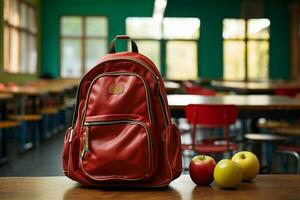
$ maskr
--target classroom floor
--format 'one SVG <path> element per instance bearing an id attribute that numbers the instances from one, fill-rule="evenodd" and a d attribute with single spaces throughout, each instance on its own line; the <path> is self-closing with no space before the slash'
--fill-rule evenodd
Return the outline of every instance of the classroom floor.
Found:
<path id="1" fill-rule="evenodd" d="M 1 166 L 0 167 L 0 176 L 58 176 L 63 174 L 61 167 L 61 156 L 63 145 L 64 137 L 64 133 L 60 133 L 50 138 L 45 141 L 44 140 L 42 144 L 39 148 L 31 149 L 26 152 L 22 153 L 16 153 L 12 152 L 9 158 L 9 162 Z M 10 147 L 11 150 L 13 147 Z"/>

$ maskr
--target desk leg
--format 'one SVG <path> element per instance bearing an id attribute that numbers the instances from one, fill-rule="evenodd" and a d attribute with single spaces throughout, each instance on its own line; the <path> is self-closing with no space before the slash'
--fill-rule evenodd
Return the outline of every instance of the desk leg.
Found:
<path id="1" fill-rule="evenodd" d="M 39 147 L 40 143 L 40 136 L 39 129 L 39 125 L 38 121 L 34 121 L 36 122 L 32 122 L 32 127 L 34 130 L 34 143 L 36 147 Z"/>
<path id="2" fill-rule="evenodd" d="M 0 131 L 0 138 L 1 144 L 0 142 L 1 146 L 0 159 L 0 164 L 4 163 L 4 161 L 5 163 L 7 159 L 6 156 L 7 156 L 6 153 L 6 141 L 5 134 L 1 128 Z"/>

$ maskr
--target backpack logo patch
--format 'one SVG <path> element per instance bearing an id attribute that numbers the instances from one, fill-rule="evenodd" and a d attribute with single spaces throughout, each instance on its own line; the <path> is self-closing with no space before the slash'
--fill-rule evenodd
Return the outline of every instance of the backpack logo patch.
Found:
<path id="1" fill-rule="evenodd" d="M 109 85 L 109 93 L 112 94 L 120 94 L 124 92 L 124 85 L 122 84 L 113 84 Z"/>

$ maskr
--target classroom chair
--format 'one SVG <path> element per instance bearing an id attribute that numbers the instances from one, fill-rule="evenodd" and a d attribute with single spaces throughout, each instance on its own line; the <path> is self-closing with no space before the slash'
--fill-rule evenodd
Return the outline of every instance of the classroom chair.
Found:
<path id="1" fill-rule="evenodd" d="M 192 150 L 198 153 L 202 153 L 209 154 L 231 152 L 238 149 L 238 145 L 230 141 L 230 134 L 229 127 L 236 122 L 237 116 L 237 107 L 234 105 L 217 105 L 203 104 L 199 105 L 195 104 L 191 104 L 186 107 L 185 112 L 186 117 L 189 123 L 192 127 L 191 133 L 192 143 L 190 144 L 182 144 L 182 150 Z M 197 128 L 211 129 L 220 128 L 224 130 L 225 137 L 220 140 L 220 138 L 208 138 L 204 140 L 199 143 L 196 140 L 196 134 Z"/>

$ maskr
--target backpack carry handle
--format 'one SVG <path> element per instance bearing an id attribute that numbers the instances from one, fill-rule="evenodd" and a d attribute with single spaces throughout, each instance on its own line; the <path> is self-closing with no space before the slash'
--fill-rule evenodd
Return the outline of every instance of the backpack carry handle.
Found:
<path id="1" fill-rule="evenodd" d="M 138 49 L 137 45 L 134 40 L 132 40 L 129 36 L 125 35 L 117 35 L 112 41 L 110 45 L 109 52 L 110 53 L 116 53 L 115 44 L 115 43 L 118 39 L 129 40 L 130 40 L 131 44 L 132 52 L 138 53 Z"/>

